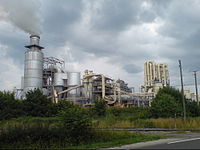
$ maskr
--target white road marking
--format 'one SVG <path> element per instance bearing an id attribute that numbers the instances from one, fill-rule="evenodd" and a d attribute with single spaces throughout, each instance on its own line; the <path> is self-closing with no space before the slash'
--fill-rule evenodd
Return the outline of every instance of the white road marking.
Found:
<path id="1" fill-rule="evenodd" d="M 196 140 L 200 140 L 200 138 L 191 138 L 193 139 L 188 139 L 176 141 L 170 142 L 166 144 L 172 144 L 184 142 L 192 141 Z"/>

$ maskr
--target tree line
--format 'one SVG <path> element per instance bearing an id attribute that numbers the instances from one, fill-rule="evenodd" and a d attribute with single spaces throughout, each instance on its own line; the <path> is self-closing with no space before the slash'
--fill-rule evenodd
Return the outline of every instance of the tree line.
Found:
<path id="1" fill-rule="evenodd" d="M 152 99 L 151 108 L 146 107 L 138 108 L 139 107 L 125 108 L 120 108 L 112 107 L 108 108 L 105 101 L 101 100 L 95 101 L 95 106 L 92 108 L 84 108 L 91 117 L 99 117 L 104 116 L 108 114 L 113 114 L 114 116 L 118 116 L 121 114 L 126 113 L 133 114 L 135 118 L 160 118 L 179 117 L 183 117 L 182 97 L 181 93 L 177 90 L 173 88 L 169 87 L 164 88 L 159 90 L 159 91 L 154 99 Z M 76 106 L 70 102 L 62 101 L 58 103 L 54 103 L 44 95 L 41 90 L 37 89 L 33 91 L 29 91 L 26 95 L 26 99 L 22 100 L 15 99 L 14 94 L 9 92 L 0 92 L 0 120 L 6 120 L 11 118 L 15 118 L 23 116 L 40 117 L 51 117 L 55 116 L 62 111 L 66 111 L 70 108 Z M 195 117 L 200 116 L 200 107 L 198 106 L 196 101 L 189 100 L 185 98 L 186 102 L 186 106 L 187 116 L 191 117 Z"/>

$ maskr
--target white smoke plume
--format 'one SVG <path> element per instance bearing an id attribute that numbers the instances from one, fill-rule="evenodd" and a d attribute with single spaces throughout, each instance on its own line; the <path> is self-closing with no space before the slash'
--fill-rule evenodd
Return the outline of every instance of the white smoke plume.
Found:
<path id="1" fill-rule="evenodd" d="M 40 4 L 38 0 L 0 0 L 0 21 L 2 20 L 6 21 L 10 23 L 16 27 L 30 34 L 37 34 L 37 35 L 41 34 L 41 25 L 40 8 Z"/>

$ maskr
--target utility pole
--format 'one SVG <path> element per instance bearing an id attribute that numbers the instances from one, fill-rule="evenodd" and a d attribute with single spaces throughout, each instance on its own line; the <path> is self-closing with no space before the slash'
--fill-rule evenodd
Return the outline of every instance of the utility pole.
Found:
<path id="1" fill-rule="evenodd" d="M 194 73 L 195 82 L 196 96 L 197 105 L 199 106 L 198 92 L 197 82 L 197 78 L 196 75 L 197 71 L 193 71 Z"/>
<path id="2" fill-rule="evenodd" d="M 186 111 L 185 104 L 184 95 L 183 82 L 182 69 L 181 60 L 179 60 L 180 73 L 181 81 L 181 90 L 182 96 L 183 108 L 184 122 L 186 121 Z"/>

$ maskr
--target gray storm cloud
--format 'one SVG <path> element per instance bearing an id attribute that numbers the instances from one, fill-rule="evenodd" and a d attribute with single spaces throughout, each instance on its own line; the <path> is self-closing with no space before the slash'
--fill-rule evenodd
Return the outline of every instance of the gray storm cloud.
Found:
<path id="1" fill-rule="evenodd" d="M 36 0 L 1 0 L 0 3 L 0 20 L 3 20 L 10 23 L 16 27 L 30 34 L 41 34 L 41 21 L 39 12 L 40 8 L 40 3 Z"/>

